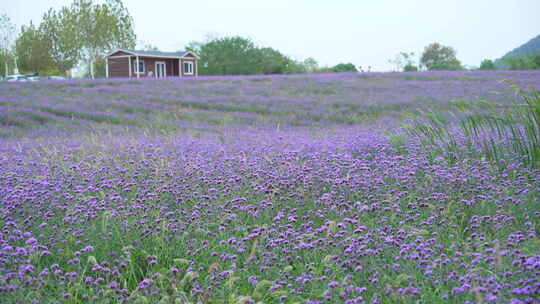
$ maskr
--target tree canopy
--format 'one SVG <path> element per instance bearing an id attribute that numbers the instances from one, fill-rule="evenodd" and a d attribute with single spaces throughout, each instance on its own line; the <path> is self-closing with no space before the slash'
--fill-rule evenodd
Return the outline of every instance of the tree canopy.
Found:
<path id="1" fill-rule="evenodd" d="M 502 59 L 503 65 L 510 70 L 535 70 L 540 69 L 540 53 L 535 55 L 526 55 L 512 56 L 506 57 Z"/>
<path id="2" fill-rule="evenodd" d="M 453 48 L 448 46 L 444 46 L 439 43 L 435 42 L 425 47 L 425 48 L 420 60 L 421 64 L 425 66 L 429 70 L 459 70 L 463 69 L 462 65 L 456 56 L 456 52 Z"/>
<path id="3" fill-rule="evenodd" d="M 52 71 L 64 74 L 75 66 L 82 60 L 87 63 L 90 77 L 95 77 L 95 61 L 103 60 L 105 53 L 114 48 L 134 48 L 136 39 L 133 26 L 133 20 L 127 9 L 120 0 L 107 0 L 102 3 L 96 3 L 92 0 L 75 0 L 72 4 L 57 10 L 51 9 L 44 14 L 40 23 L 37 27 L 32 24 L 22 27 L 21 35 L 17 38 L 16 46 L 16 54 L 24 71 L 31 72 L 48 73 Z M 104 71 L 99 70 L 98 74 L 104 75 Z M 104 65 L 100 64 L 100 68 L 104 70 Z"/>
<path id="4" fill-rule="evenodd" d="M 16 41 L 15 50 L 17 57 L 18 67 L 20 71 L 26 73 L 31 72 L 42 73 L 46 73 L 53 68 L 53 62 L 50 53 L 50 46 L 42 31 L 35 27 L 31 21 L 30 26 L 23 26 L 21 29 L 21 33 Z"/>
<path id="5" fill-rule="evenodd" d="M 102 58 L 105 53 L 110 50 L 116 48 L 134 48 L 136 41 L 136 37 L 133 26 L 133 20 L 127 9 L 123 4 L 121 0 L 108 0 L 101 4 L 96 4 L 91 0 L 76 0 L 70 7 L 72 22 L 76 23 L 77 25 L 73 38 L 79 42 L 80 57 L 88 62 L 91 77 L 94 78 L 94 64 L 97 59 Z"/>
<path id="6" fill-rule="evenodd" d="M 331 68 L 333 72 L 358 72 L 358 71 L 355 65 L 351 63 L 340 63 Z"/>
<path id="7" fill-rule="evenodd" d="M 283 73 L 288 63 L 288 58 L 283 55 L 278 51 L 271 48 L 259 48 L 250 39 L 237 36 L 212 39 L 205 43 L 199 43 L 193 42 L 186 49 L 193 52 L 200 56 L 199 74 L 204 75 L 229 75 L 270 74 Z"/>
<path id="8" fill-rule="evenodd" d="M 297 61 L 270 47 L 258 47 L 251 39 L 238 36 L 230 37 L 212 38 L 205 42 L 190 42 L 186 49 L 193 52 L 199 56 L 199 75 L 218 75 L 283 74 L 321 73 L 342 72 L 357 72 L 356 67 L 351 63 L 342 63 L 332 67 L 320 67 L 317 61 L 313 58 L 309 57 L 302 61 Z"/>
<path id="9" fill-rule="evenodd" d="M 493 61 L 488 59 L 486 59 L 482 61 L 480 65 L 479 70 L 495 70 L 497 69 Z"/>
<path id="10" fill-rule="evenodd" d="M 43 16 L 39 29 L 44 41 L 48 48 L 48 55 L 54 70 L 58 71 L 59 73 L 64 74 L 76 65 L 80 57 L 80 43 L 75 36 L 77 24 L 75 22 L 74 14 L 69 8 L 63 8 L 59 11 L 55 11 L 51 9 L 46 13 Z"/>

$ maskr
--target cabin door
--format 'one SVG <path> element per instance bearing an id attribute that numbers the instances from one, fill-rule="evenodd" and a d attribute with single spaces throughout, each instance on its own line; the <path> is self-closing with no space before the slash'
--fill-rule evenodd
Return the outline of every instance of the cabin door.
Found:
<path id="1" fill-rule="evenodd" d="M 165 62 L 156 62 L 156 69 L 155 67 L 156 73 L 156 77 L 166 77 L 166 66 Z"/>

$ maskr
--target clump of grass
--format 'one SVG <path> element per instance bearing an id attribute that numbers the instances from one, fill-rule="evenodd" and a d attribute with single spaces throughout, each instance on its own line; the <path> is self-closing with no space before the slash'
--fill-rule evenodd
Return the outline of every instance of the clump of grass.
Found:
<path id="1" fill-rule="evenodd" d="M 455 126 L 444 114 L 433 112 L 423 112 L 421 120 L 416 120 L 411 130 L 412 134 L 421 138 L 424 144 L 441 148 L 454 158 L 460 150 L 458 146 L 464 145 L 469 153 L 483 157 L 498 164 L 504 164 L 508 155 L 517 156 L 524 165 L 535 168 L 540 167 L 540 93 L 532 87 L 526 89 L 511 83 L 510 88 L 516 92 L 516 97 L 510 105 L 500 105 L 481 100 L 481 103 L 457 102 L 451 103 L 458 122 L 456 133 L 452 131 Z M 462 137 L 460 142 L 458 136 Z"/>
<path id="2" fill-rule="evenodd" d="M 407 147 L 407 139 L 406 134 L 397 133 L 393 132 L 385 131 L 382 135 L 387 137 L 389 141 L 389 144 L 395 149 L 397 154 L 402 155 L 406 155 L 408 154 Z"/>
<path id="3" fill-rule="evenodd" d="M 467 136 L 473 138 L 474 141 L 479 142 L 486 157 L 492 160 L 499 160 L 500 155 L 508 151 L 522 156 L 522 161 L 527 165 L 534 167 L 540 167 L 540 93 L 532 88 L 527 90 L 512 83 L 512 87 L 517 93 L 520 98 L 514 101 L 509 111 L 502 113 L 496 111 L 492 111 L 487 114 L 477 114 L 469 116 L 461 122 L 461 127 Z M 493 134 L 491 138 L 486 139 L 481 136 L 486 133 Z M 506 144 L 498 144 L 498 140 L 503 142 Z"/>

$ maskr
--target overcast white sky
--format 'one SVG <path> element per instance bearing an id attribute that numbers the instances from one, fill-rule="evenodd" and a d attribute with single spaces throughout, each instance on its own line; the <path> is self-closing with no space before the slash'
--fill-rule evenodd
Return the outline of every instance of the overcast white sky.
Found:
<path id="1" fill-rule="evenodd" d="M 188 0 L 123 0 L 135 20 L 135 28 L 138 39 L 157 46 L 163 51 L 181 50 L 190 41 L 203 41 L 208 34 L 221 36 L 230 35 L 239 35 L 252 38 L 259 45 L 270 46 L 296 59 L 302 60 L 313 56 L 321 65 L 334 65 L 340 62 L 350 62 L 364 67 L 371 65 L 374 70 L 388 70 L 393 67 L 387 61 L 400 51 L 414 52 L 419 55 L 427 44 L 436 41 L 455 48 L 459 59 L 465 64 L 478 66 L 482 59 L 495 59 L 532 38 L 540 34 L 540 0 L 309 0 Z M 1 0 L 0 13 L 7 13 L 15 24 L 19 26 L 33 21 L 38 24 L 42 14 L 51 7 L 58 8 L 69 4 L 73 0 Z"/>

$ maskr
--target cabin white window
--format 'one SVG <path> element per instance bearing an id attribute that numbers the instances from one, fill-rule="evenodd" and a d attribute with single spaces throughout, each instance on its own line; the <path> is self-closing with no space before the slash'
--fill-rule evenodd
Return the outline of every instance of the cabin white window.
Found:
<path id="1" fill-rule="evenodd" d="M 145 65 L 144 60 L 139 59 L 138 63 L 139 63 L 137 67 L 137 60 L 133 60 L 133 61 L 134 73 L 139 74 L 144 74 L 145 72 Z"/>
<path id="2" fill-rule="evenodd" d="M 184 68 L 184 74 L 190 75 L 193 74 L 193 62 L 189 61 L 185 61 L 183 64 Z"/>

